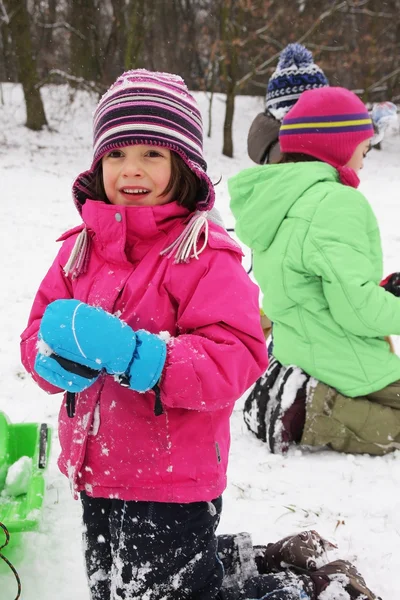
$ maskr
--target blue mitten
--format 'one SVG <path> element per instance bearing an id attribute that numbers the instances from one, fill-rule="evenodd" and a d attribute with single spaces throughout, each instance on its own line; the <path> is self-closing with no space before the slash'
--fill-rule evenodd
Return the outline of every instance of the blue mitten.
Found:
<path id="1" fill-rule="evenodd" d="M 36 357 L 34 368 L 38 375 L 53 385 L 67 391 L 74 393 L 79 393 L 92 385 L 99 376 L 99 372 L 66 360 L 61 357 L 51 353 L 49 354 L 39 351 Z"/>
<path id="2" fill-rule="evenodd" d="M 143 330 L 135 332 L 123 321 L 100 308 L 93 307 L 74 299 L 53 301 L 47 308 L 42 318 L 39 334 L 39 339 L 43 340 L 51 349 L 58 356 L 96 371 L 105 370 L 108 374 L 123 376 L 130 388 L 139 391 L 147 391 L 155 385 L 160 377 L 166 359 L 166 344 L 162 339 Z"/>
<path id="3" fill-rule="evenodd" d="M 166 344 L 160 337 L 143 330 L 136 331 L 136 345 L 133 360 L 127 373 L 130 388 L 139 392 L 143 392 L 153 388 L 160 378 L 166 359 Z"/>

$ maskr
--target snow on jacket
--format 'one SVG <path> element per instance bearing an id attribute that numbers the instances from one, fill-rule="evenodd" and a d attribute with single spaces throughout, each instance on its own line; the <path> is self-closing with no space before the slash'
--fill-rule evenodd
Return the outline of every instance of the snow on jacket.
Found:
<path id="1" fill-rule="evenodd" d="M 400 378 L 400 358 L 391 353 L 384 336 L 400 334 L 400 300 L 379 286 L 382 275 L 382 254 L 379 230 L 375 216 L 367 200 L 359 191 L 339 183 L 336 170 L 324 163 L 311 162 L 257 167 L 243 171 L 229 181 L 232 211 L 237 219 L 236 232 L 240 239 L 254 250 L 254 274 L 263 294 L 263 309 L 274 324 L 274 355 L 284 365 L 295 364 L 312 376 L 339 390 L 343 394 L 353 397 L 375 392 Z"/>
<path id="2" fill-rule="evenodd" d="M 154 415 L 155 392 L 138 393 L 123 387 L 110 376 L 103 374 L 97 382 L 76 397 L 76 413 L 74 418 L 68 418 L 63 402 L 59 417 L 59 436 L 62 449 L 59 464 L 61 471 L 69 477 L 75 492 L 82 490 L 95 497 L 116 497 L 126 500 L 177 502 L 209 501 L 220 495 L 226 486 L 226 473 L 230 439 L 229 420 L 235 402 L 266 368 L 267 360 L 265 342 L 259 319 L 258 289 L 249 279 L 241 264 L 241 250 L 222 228 L 210 222 L 208 247 L 195 259 L 183 264 L 175 264 L 173 258 L 160 257 L 160 251 L 174 241 L 184 228 L 189 212 L 175 203 L 152 207 L 124 207 L 88 200 L 83 207 L 82 216 L 91 238 L 91 253 L 87 272 L 72 280 L 64 275 L 63 269 L 82 225 L 61 236 L 63 244 L 57 257 L 38 290 L 21 344 L 22 362 L 42 388 L 50 393 L 61 392 L 36 375 L 33 369 L 40 320 L 47 305 L 58 298 L 75 298 L 118 315 L 134 329 L 145 329 L 152 333 L 168 332 L 171 338 L 167 345 L 167 359 L 160 384 L 163 415 Z"/>

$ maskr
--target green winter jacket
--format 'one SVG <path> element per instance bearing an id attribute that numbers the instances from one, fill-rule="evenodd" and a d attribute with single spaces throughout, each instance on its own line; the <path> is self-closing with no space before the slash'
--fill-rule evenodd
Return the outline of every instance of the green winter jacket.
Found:
<path id="1" fill-rule="evenodd" d="M 400 378 L 400 358 L 392 353 L 383 336 L 400 333 L 400 300 L 379 286 L 382 275 L 382 254 L 379 231 L 375 215 L 365 197 L 357 190 L 339 183 L 336 169 L 320 161 L 262 166 L 244 170 L 228 182 L 231 199 L 231 209 L 237 221 L 236 232 L 240 240 L 253 250 L 254 274 L 263 294 L 263 309 L 274 324 L 274 355 L 284 365 L 295 364 L 312 376 L 339 390 L 342 394 L 353 397 L 377 391 Z"/>

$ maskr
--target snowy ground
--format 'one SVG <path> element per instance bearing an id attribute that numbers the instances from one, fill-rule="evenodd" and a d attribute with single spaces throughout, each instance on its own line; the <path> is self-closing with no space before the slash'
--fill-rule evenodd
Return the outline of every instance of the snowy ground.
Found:
<path id="1" fill-rule="evenodd" d="M 1 232 L 0 295 L 0 376 L 2 384 L 0 406 L 14 422 L 46 421 L 54 427 L 53 451 L 47 478 L 47 493 L 40 532 L 25 535 L 25 558 L 18 566 L 23 585 L 22 600 L 88 600 L 80 543 L 80 505 L 71 498 L 67 482 L 55 467 L 58 448 L 56 421 L 60 396 L 46 396 L 24 373 L 19 361 L 19 334 L 24 329 L 33 296 L 41 279 L 57 251 L 56 236 L 79 222 L 70 194 L 71 183 L 76 174 L 89 166 L 91 118 L 94 102 L 88 96 L 68 94 L 65 88 L 45 90 L 46 109 L 53 132 L 32 133 L 23 128 L 24 112 L 20 90 L 16 86 L 2 85 L 3 102 L 0 106 L 0 162 L 2 206 Z M 253 535 L 254 543 L 273 541 L 289 533 L 312 527 L 338 545 L 340 556 L 356 563 L 371 587 L 385 600 L 398 600 L 400 596 L 399 560 L 400 538 L 400 452 L 381 458 L 342 455 L 329 452 L 310 453 L 293 450 L 285 457 L 270 455 L 265 446 L 249 434 L 242 420 L 240 399 L 232 420 L 233 435 L 228 488 L 224 495 L 224 509 L 219 532 L 223 533 L 247 530 Z M 382 152 L 371 151 L 362 174 L 362 189 L 371 201 L 381 226 L 385 260 L 385 272 L 399 270 L 400 230 L 397 218 L 400 213 L 400 135 L 385 139 Z M 228 207 L 227 178 L 251 163 L 246 154 L 246 135 L 253 116 L 263 108 L 262 99 L 238 97 L 235 118 L 235 159 L 221 157 L 224 100 L 217 95 L 213 109 L 213 136 L 205 142 L 210 174 L 214 181 L 223 178 L 217 189 L 217 206 L 224 215 L 228 227 L 234 224 Z M 15 596 L 15 583 L 7 570 L 0 564 L 0 600 L 12 600 Z M 207 100 L 204 94 L 197 94 L 206 120 Z"/>

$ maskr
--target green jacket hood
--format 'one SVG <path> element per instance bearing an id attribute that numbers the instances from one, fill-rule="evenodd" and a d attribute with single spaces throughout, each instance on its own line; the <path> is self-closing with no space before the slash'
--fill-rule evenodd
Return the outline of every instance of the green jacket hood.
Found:
<path id="1" fill-rule="evenodd" d="M 336 169 L 325 163 L 317 162 L 289 163 L 253 167 L 242 171 L 227 181 L 231 199 L 230 206 L 236 221 L 236 233 L 241 241 L 249 247 L 255 250 L 262 251 L 270 246 L 281 224 L 297 200 L 303 195 L 305 191 L 319 182 L 339 182 L 339 177 Z"/>

